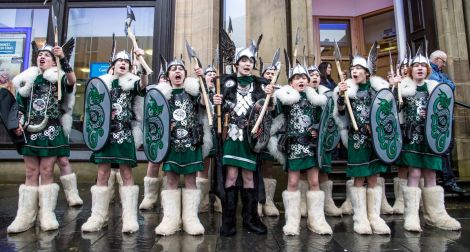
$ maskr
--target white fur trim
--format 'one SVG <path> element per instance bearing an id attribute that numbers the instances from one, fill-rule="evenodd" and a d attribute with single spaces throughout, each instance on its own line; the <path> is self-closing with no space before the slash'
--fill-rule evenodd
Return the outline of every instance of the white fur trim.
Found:
<path id="1" fill-rule="evenodd" d="M 312 105 L 317 106 L 323 106 L 325 105 L 327 101 L 327 97 L 324 95 L 319 95 L 314 89 L 310 87 L 306 87 L 305 91 L 307 98 Z"/>
<path id="2" fill-rule="evenodd" d="M 318 93 L 321 95 L 325 94 L 326 92 L 330 91 L 330 89 L 322 85 L 319 85 L 318 88 Z"/>
<path id="3" fill-rule="evenodd" d="M 275 97 L 284 105 L 292 105 L 298 102 L 299 101 L 301 97 L 298 91 L 297 91 L 289 85 L 285 85 L 283 86 L 275 92 Z"/>
<path id="4" fill-rule="evenodd" d="M 136 81 L 140 80 L 140 77 L 137 76 L 129 72 L 124 75 L 119 77 L 119 84 L 122 89 L 126 91 L 128 90 L 132 90 L 134 87 Z"/>
<path id="5" fill-rule="evenodd" d="M 359 85 L 354 82 L 354 80 L 350 79 L 348 79 L 345 81 L 348 87 L 348 88 L 347 92 L 349 97 L 355 99 L 357 96 L 357 92 L 359 88 Z M 335 90 L 338 88 L 339 91 L 339 88 L 337 87 L 336 86 Z"/>
<path id="6" fill-rule="evenodd" d="M 167 100 L 170 100 L 172 96 L 172 86 L 167 82 L 163 83 L 159 83 L 156 87 L 163 95 Z"/>
<path id="7" fill-rule="evenodd" d="M 22 97 L 29 97 L 31 90 L 33 84 L 35 80 L 40 73 L 40 71 L 38 67 L 31 67 L 16 76 L 12 79 L 12 83 L 14 84 L 15 88 Z"/>
<path id="8" fill-rule="evenodd" d="M 186 92 L 192 96 L 196 96 L 199 95 L 199 87 L 200 89 L 199 81 L 198 79 L 190 77 L 187 77 L 184 82 L 184 88 Z"/>
<path id="9" fill-rule="evenodd" d="M 281 114 L 274 118 L 271 124 L 270 135 L 272 136 L 274 135 L 284 126 L 285 122 L 285 118 L 284 114 Z"/>
<path id="10" fill-rule="evenodd" d="M 62 78 L 65 74 L 61 69 L 60 74 L 60 76 L 58 76 L 57 67 L 52 67 L 48 69 L 43 73 L 44 80 L 45 79 L 53 83 L 55 83 L 58 81 L 58 77 L 62 79 Z"/>
<path id="11" fill-rule="evenodd" d="M 73 115 L 73 109 L 75 102 L 76 87 L 74 84 L 73 89 L 74 90 L 70 93 L 65 93 L 64 98 L 62 101 L 61 107 L 65 112 L 62 116 L 60 120 L 64 131 L 64 133 L 66 136 L 70 135 L 71 130 L 73 121 L 72 113 Z"/>
<path id="12" fill-rule="evenodd" d="M 341 131 L 340 129 L 340 134 L 341 140 L 343 144 L 343 145 L 347 150 L 348 146 L 348 135 L 349 137 L 348 133 L 349 133 L 347 129 L 342 129 Z"/>
<path id="13" fill-rule="evenodd" d="M 281 165 L 285 165 L 285 160 L 286 160 L 285 156 L 278 148 L 278 144 L 279 138 L 276 136 L 271 136 L 267 146 L 267 148 L 270 153 Z"/>
<path id="14" fill-rule="evenodd" d="M 370 80 L 371 86 L 375 91 L 378 91 L 385 88 L 388 89 L 389 89 L 390 85 L 386 80 L 378 76 L 373 76 L 369 78 L 371 79 Z"/>
<path id="15" fill-rule="evenodd" d="M 203 140 L 202 151 L 203 159 L 205 158 L 209 155 L 210 151 L 213 147 L 213 140 L 211 132 L 211 127 L 209 123 L 205 109 L 202 109 L 199 111 L 200 115 L 199 115 L 202 121 L 203 125 Z"/>
<path id="16" fill-rule="evenodd" d="M 347 129 L 349 125 L 349 118 L 346 110 L 344 115 L 340 115 L 338 110 L 338 106 L 337 101 L 339 96 L 338 91 L 339 93 L 339 87 L 336 87 L 333 92 L 333 99 L 334 103 L 333 114 L 334 119 L 337 125 L 340 130 L 345 129 Z"/>
<path id="17" fill-rule="evenodd" d="M 436 87 L 436 86 L 440 84 L 440 83 L 434 80 L 426 80 L 425 82 L 427 83 L 428 91 L 429 94 L 431 94 L 431 93 Z"/>
<path id="18" fill-rule="evenodd" d="M 108 88 L 108 90 L 110 90 L 112 86 L 112 82 L 115 78 L 115 76 L 110 74 L 106 74 L 98 77 L 105 83 Z"/>
<path id="19" fill-rule="evenodd" d="M 401 96 L 402 95 L 404 97 L 410 97 L 415 95 L 417 86 L 415 82 L 409 77 L 405 77 L 401 82 L 399 85 L 400 85 Z"/>
<path id="20" fill-rule="evenodd" d="M 136 120 L 131 121 L 132 128 L 132 132 L 133 134 L 136 151 L 143 143 L 143 132 L 142 128 L 143 124 L 142 125 L 143 117 L 143 110 L 144 98 L 137 95 L 134 99 L 133 109 L 135 116 Z"/>

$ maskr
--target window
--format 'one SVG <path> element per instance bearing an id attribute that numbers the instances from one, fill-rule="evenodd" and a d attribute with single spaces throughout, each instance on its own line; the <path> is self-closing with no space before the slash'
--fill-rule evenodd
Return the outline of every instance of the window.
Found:
<path id="1" fill-rule="evenodd" d="M 330 63 L 333 67 L 331 76 L 337 83 L 340 80 L 336 66 L 335 61 L 334 54 L 335 40 L 341 52 L 341 67 L 343 71 L 348 70 L 349 68 L 349 57 L 351 54 L 351 48 L 350 27 L 349 20 L 338 20 L 320 19 L 319 23 L 320 35 L 320 51 L 321 61 L 324 62 L 325 61 Z"/>
<path id="2" fill-rule="evenodd" d="M 76 41 L 75 51 L 72 57 L 71 62 L 77 77 L 77 89 L 76 100 L 73 115 L 73 128 L 70 137 L 70 144 L 84 144 L 82 132 L 84 96 L 84 92 L 87 81 L 92 77 L 96 77 L 106 73 L 107 67 L 111 56 L 112 42 L 112 34 L 115 33 L 116 43 L 116 52 L 123 50 L 130 52 L 132 49 L 132 43 L 127 37 L 124 31 L 124 21 L 126 17 L 126 7 L 118 7 L 116 8 L 69 8 L 68 14 L 67 38 L 75 37 Z M 145 60 L 152 68 L 153 42 L 154 18 L 154 7 L 132 7 L 137 20 L 132 23 L 132 29 L 138 44 L 145 52 Z"/>

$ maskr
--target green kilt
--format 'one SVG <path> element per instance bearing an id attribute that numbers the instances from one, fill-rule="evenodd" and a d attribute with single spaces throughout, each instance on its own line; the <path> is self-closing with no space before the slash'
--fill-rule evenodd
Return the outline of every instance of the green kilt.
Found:
<path id="1" fill-rule="evenodd" d="M 307 170 L 311 168 L 318 167 L 318 163 L 315 157 L 313 156 L 305 156 L 307 157 L 292 159 L 287 159 L 286 166 L 287 171 L 300 171 Z"/>
<path id="2" fill-rule="evenodd" d="M 427 144 L 424 143 L 418 144 L 405 143 L 399 157 L 395 163 L 396 165 L 424 169 L 429 169 L 437 171 L 442 171 L 442 159 L 440 156 L 433 153 L 431 151 Z"/>
<path id="3" fill-rule="evenodd" d="M 92 154 L 90 158 L 90 161 L 96 164 L 110 163 L 113 164 L 121 164 L 128 165 L 132 167 L 137 167 L 137 162 L 135 146 L 133 137 L 131 137 L 131 142 L 124 141 L 123 143 L 108 143 L 99 151 Z"/>
<path id="4" fill-rule="evenodd" d="M 370 138 L 365 139 L 365 141 L 369 141 L 369 143 L 365 143 L 360 145 L 359 149 L 354 149 L 354 141 L 351 134 L 348 138 L 348 153 L 347 176 L 350 177 L 365 177 L 380 173 L 384 173 L 389 171 L 389 166 L 380 161 L 373 150 L 370 142 Z"/>
<path id="5" fill-rule="evenodd" d="M 202 158 L 202 147 L 198 146 L 194 151 L 189 150 L 177 152 L 170 148 L 169 152 L 163 163 L 162 170 L 166 172 L 173 172 L 179 174 L 191 174 L 204 169 Z"/>
<path id="6" fill-rule="evenodd" d="M 331 173 L 332 171 L 332 151 L 326 151 L 323 156 L 322 159 L 322 167 L 320 169 L 321 172 L 326 173 Z"/>
<path id="7" fill-rule="evenodd" d="M 20 149 L 20 154 L 25 156 L 48 157 L 62 157 L 70 155 L 70 148 L 67 137 L 65 136 L 61 126 L 57 126 L 56 129 L 58 129 L 58 135 L 52 140 L 47 137 L 33 137 L 38 134 L 32 134 L 27 132 L 26 135 L 28 140 L 24 146 Z M 45 130 L 39 134 L 42 135 L 49 128 L 46 126 Z"/>
<path id="8" fill-rule="evenodd" d="M 238 167 L 252 171 L 256 171 L 257 154 L 253 152 L 250 148 L 247 140 L 241 141 L 234 141 L 229 138 L 225 140 L 223 148 L 224 152 L 223 154 L 223 158 L 222 162 L 223 166 L 231 166 Z"/>

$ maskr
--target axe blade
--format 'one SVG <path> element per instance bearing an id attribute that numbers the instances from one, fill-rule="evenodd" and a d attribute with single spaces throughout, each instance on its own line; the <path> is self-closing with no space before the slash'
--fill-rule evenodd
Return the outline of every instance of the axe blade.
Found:
<path id="1" fill-rule="evenodd" d="M 229 20 L 228 29 L 227 29 L 229 34 L 231 34 L 233 31 L 233 29 L 231 17 L 229 17 Z"/>
<path id="2" fill-rule="evenodd" d="M 341 53 L 337 42 L 336 41 L 335 39 L 334 44 L 334 55 L 335 61 L 341 61 Z"/>
<path id="3" fill-rule="evenodd" d="M 186 39 L 185 43 L 186 41 L 186 47 L 189 59 L 190 59 L 191 62 L 193 58 L 193 57 L 197 57 L 197 55 L 193 48 L 190 45 Z"/>

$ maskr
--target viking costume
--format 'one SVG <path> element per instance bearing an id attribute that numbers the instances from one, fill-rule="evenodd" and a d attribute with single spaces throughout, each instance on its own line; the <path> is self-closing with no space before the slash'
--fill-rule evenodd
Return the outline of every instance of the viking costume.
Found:
<path id="1" fill-rule="evenodd" d="M 197 172 L 203 170 L 203 156 L 202 152 L 203 126 L 199 123 L 199 119 L 201 107 L 200 102 L 201 96 L 199 92 L 200 86 L 197 79 L 186 77 L 182 88 L 173 88 L 169 82 L 161 83 L 156 87 L 164 96 L 168 101 L 170 109 L 171 132 L 169 152 L 163 162 L 162 170 L 166 172 L 173 172 L 177 174 L 192 174 Z M 187 234 L 196 235 L 204 234 L 204 228 L 200 222 L 198 216 L 198 209 L 201 198 L 201 191 L 198 189 L 177 189 L 173 190 L 165 189 L 161 191 L 161 199 L 163 210 L 163 218 L 160 224 L 155 228 L 155 233 L 159 235 L 171 235 L 182 228 Z M 175 59 L 168 64 L 167 75 L 170 68 L 174 66 L 181 66 L 185 68 L 184 62 L 180 59 Z"/>
<path id="2" fill-rule="evenodd" d="M 65 73 L 73 72 L 66 57 L 60 60 L 62 67 L 61 71 L 56 67 L 51 67 L 43 72 L 35 65 L 39 52 L 49 52 L 55 62 L 53 47 L 47 44 L 39 50 L 33 42 L 33 66 L 21 73 L 12 80 L 18 92 L 17 99 L 19 110 L 23 115 L 21 122 L 23 126 L 26 143 L 19 151 L 20 155 L 38 157 L 58 157 L 69 156 L 70 150 L 67 136 L 70 131 L 72 119 L 70 114 L 74 103 L 74 86 L 69 85 Z M 34 225 L 37 213 L 39 215 L 41 230 L 46 231 L 58 229 L 59 225 L 54 212 L 56 206 L 59 188 L 56 183 L 46 185 L 34 186 L 21 185 L 19 189 L 19 199 L 17 216 L 13 222 L 8 228 L 7 232 L 12 233 L 22 232 L 30 228 Z M 62 97 L 60 102 L 58 95 L 58 78 L 61 78 Z M 67 195 L 67 189 L 71 190 L 71 183 L 64 182 Z M 39 213 L 38 208 L 40 204 Z"/>
<path id="3" fill-rule="evenodd" d="M 137 167 L 136 151 L 142 143 L 142 133 L 141 124 L 143 112 L 143 100 L 142 96 L 145 95 L 145 88 L 141 90 L 140 78 L 132 73 L 128 72 L 121 76 L 117 75 L 106 74 L 99 77 L 108 88 L 112 107 L 111 123 L 109 137 L 107 142 L 102 149 L 93 153 L 89 160 L 96 164 L 123 164 L 132 167 Z M 94 232 L 98 231 L 107 224 L 109 203 L 111 198 L 111 187 L 94 185 L 90 188 L 92 196 L 92 213 L 89 219 L 82 226 L 82 231 L 87 232 Z M 127 232 L 131 233 L 136 232 L 139 228 L 137 221 L 137 203 L 139 192 L 139 188 L 136 184 L 131 186 L 120 186 L 119 189 L 123 212 L 122 220 L 123 220 L 122 232 Z M 112 63 L 113 67 L 118 60 L 125 60 L 129 62 L 129 66 L 133 65 L 128 52 L 122 51 L 116 54 Z"/>
<path id="4" fill-rule="evenodd" d="M 346 112 L 346 108 L 340 112 L 337 107 L 345 104 L 344 97 L 339 97 L 339 86 L 334 89 L 333 94 L 335 105 L 333 113 L 338 126 L 341 131 L 341 135 L 343 143 L 348 149 L 347 177 L 366 177 L 388 171 L 388 166 L 377 158 L 372 147 L 371 137 L 368 128 L 370 124 L 370 112 L 373 98 L 376 92 L 384 88 L 389 88 L 389 83 L 380 77 L 372 76 L 364 83 L 357 85 L 353 79 L 349 79 L 345 81 L 348 86 L 348 92 L 354 117 L 357 123 L 358 131 L 348 127 L 350 122 L 349 116 Z M 384 220 L 380 218 L 380 211 L 383 193 L 379 182 L 378 185 L 373 188 L 356 187 L 354 186 L 350 187 L 350 196 L 354 214 L 354 231 L 360 234 L 390 234 L 390 229 L 387 225 Z M 369 56 L 369 63 L 362 57 L 356 55 L 352 61 L 351 67 L 360 66 L 369 74 L 374 74 L 374 70 L 375 62 L 370 62 L 374 57 Z"/>
<path id="5" fill-rule="evenodd" d="M 430 94 L 439 83 L 426 79 L 423 84 L 419 84 L 411 78 L 407 77 L 401 83 L 401 88 L 403 99 L 404 135 L 405 135 L 403 150 L 395 164 L 418 169 L 430 169 L 436 171 L 442 171 L 442 161 L 440 156 L 432 153 L 425 139 L 425 119 L 419 114 L 427 108 Z M 404 215 L 405 220 L 404 225 L 405 230 L 418 232 L 422 231 L 419 218 L 419 210 L 421 195 L 423 198 L 423 211 L 426 224 L 446 230 L 457 230 L 461 229 L 460 223 L 455 219 L 449 216 L 445 208 L 444 201 L 444 190 L 441 186 L 423 187 L 422 190 L 418 187 L 411 187 L 404 185 L 403 192 L 405 204 Z M 411 63 L 411 68 L 415 64 L 427 64 L 428 72 L 428 77 L 430 73 L 430 66 L 428 58 L 422 55 L 418 49 L 418 54 L 413 59 Z"/>
<path id="6" fill-rule="evenodd" d="M 320 183 L 320 189 L 325 193 L 324 209 L 325 215 L 330 216 L 341 216 L 342 212 L 336 205 L 332 197 L 333 181 L 329 180 Z M 321 167 L 320 167 L 320 172 L 328 174 L 332 172 L 332 150 L 330 151 L 325 151 L 322 157 Z M 332 91 L 325 86 L 320 84 L 315 88 L 313 88 L 316 93 L 324 99 L 329 99 L 332 95 Z M 321 73 L 315 65 L 310 65 L 307 69 L 308 73 L 315 72 Z M 324 106 L 328 106 L 327 105 L 326 101 Z M 335 122 L 331 119 L 333 124 Z M 304 199 L 302 196 L 302 202 Z M 329 110 L 332 111 L 332 108 Z"/>
<path id="7" fill-rule="evenodd" d="M 318 169 L 318 161 L 316 155 L 316 141 L 312 136 L 312 131 L 318 131 L 319 127 L 322 110 L 322 106 L 326 105 L 327 97 L 320 95 L 313 88 L 306 86 L 305 91 L 299 92 L 289 85 L 285 85 L 275 92 L 275 96 L 277 99 L 280 113 L 274 120 L 271 130 L 271 138 L 268 147 L 272 155 L 275 156 L 284 167 L 286 171 L 300 171 L 310 169 Z M 326 221 L 324 215 L 324 191 L 318 190 L 319 191 L 306 191 L 308 222 L 308 228 L 315 233 L 324 234 L 332 234 L 332 230 Z M 285 209 L 286 223 L 283 229 L 285 235 L 299 235 L 301 212 L 300 208 L 301 198 L 301 192 L 298 190 L 293 192 L 285 190 L 282 194 Z M 299 64 L 289 70 L 289 81 L 292 81 L 295 75 L 305 75 L 310 80 L 308 73 L 305 67 Z M 277 134 L 280 131 L 286 131 L 280 138 Z"/>
<path id="8" fill-rule="evenodd" d="M 249 114 L 253 108 L 255 103 L 266 96 L 265 92 L 263 91 L 264 79 L 252 75 L 246 76 L 239 76 L 235 75 L 224 75 L 222 81 L 224 88 L 222 108 L 222 114 L 229 114 L 229 120 L 227 134 L 223 146 L 222 166 L 228 166 L 235 167 L 254 172 L 257 170 L 258 154 L 251 149 L 248 140 L 248 134 L 247 130 Z M 243 226 L 248 230 L 257 234 L 265 234 L 267 229 L 260 219 L 257 211 L 258 201 L 258 193 L 256 189 L 256 179 L 254 179 L 255 188 L 245 188 L 241 189 Z M 225 195 L 225 199 L 222 203 L 223 210 L 222 215 L 222 225 L 220 229 L 220 234 L 224 236 L 234 235 L 236 232 L 236 211 L 238 199 L 238 189 L 236 185 L 226 188 L 224 181 Z M 243 57 L 248 58 L 256 63 L 256 46 L 252 45 L 237 52 L 235 56 L 235 63 L 238 64 Z"/>

